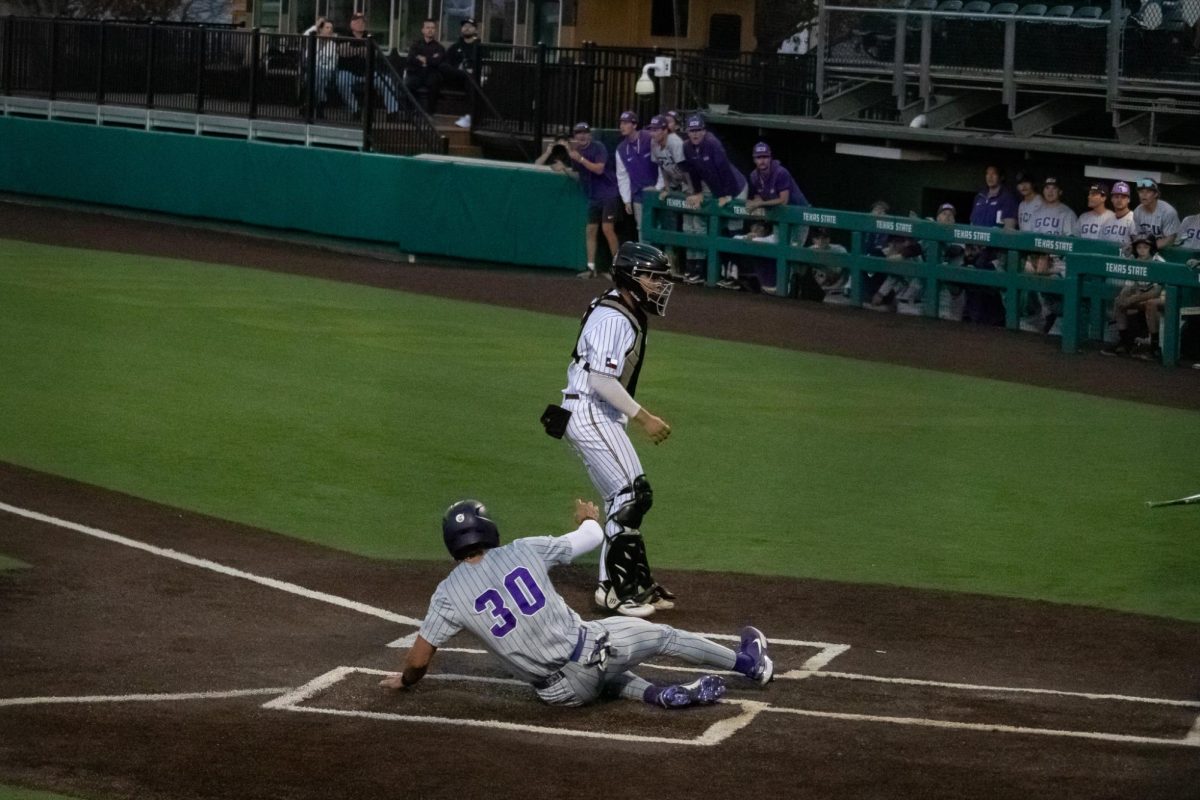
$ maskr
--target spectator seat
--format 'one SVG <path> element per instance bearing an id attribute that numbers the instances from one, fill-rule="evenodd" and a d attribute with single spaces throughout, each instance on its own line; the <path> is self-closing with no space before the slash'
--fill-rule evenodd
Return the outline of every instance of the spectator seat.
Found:
<path id="1" fill-rule="evenodd" d="M 1079 19 L 1089 19 L 1093 20 L 1100 19 L 1103 13 L 1103 9 L 1098 6 L 1081 6 L 1076 8 L 1072 18 Z"/>
<path id="2" fill-rule="evenodd" d="M 1148 30 L 1157 30 L 1162 26 L 1165 16 L 1163 6 L 1158 2 L 1152 0 L 1143 5 L 1137 15 L 1136 19 L 1142 27 Z"/>
<path id="3" fill-rule="evenodd" d="M 908 0 L 907 9 L 911 11 L 926 12 L 937 10 L 938 0 Z M 914 32 L 920 31 L 922 27 L 922 17 L 913 15 L 908 17 L 907 22 L 908 30 Z"/>
<path id="4" fill-rule="evenodd" d="M 1063 19 L 1070 18 L 1074 15 L 1075 9 L 1073 5 L 1064 5 L 1056 5 L 1050 8 L 1046 13 L 1047 18 Z"/>
<path id="5" fill-rule="evenodd" d="M 942 0 L 936 8 L 936 11 L 941 12 L 960 12 L 963 8 L 963 0 Z"/>
<path id="6" fill-rule="evenodd" d="M 1017 14 L 1018 6 L 1016 2 L 1002 2 L 994 5 L 990 8 L 990 13 L 994 15 L 1008 16 Z"/>
<path id="7" fill-rule="evenodd" d="M 1018 12 L 1019 16 L 1040 17 L 1045 17 L 1047 10 L 1047 6 L 1043 4 L 1034 3 L 1021 6 Z"/>
<path id="8" fill-rule="evenodd" d="M 986 0 L 971 0 L 962 7 L 963 13 L 972 14 L 985 14 L 989 12 L 991 8 L 991 4 Z"/>
<path id="9" fill-rule="evenodd" d="M 1163 22 L 1160 29 L 1176 32 L 1186 31 L 1190 27 L 1184 19 L 1182 3 L 1177 0 L 1165 0 L 1161 3 L 1163 14 Z"/>

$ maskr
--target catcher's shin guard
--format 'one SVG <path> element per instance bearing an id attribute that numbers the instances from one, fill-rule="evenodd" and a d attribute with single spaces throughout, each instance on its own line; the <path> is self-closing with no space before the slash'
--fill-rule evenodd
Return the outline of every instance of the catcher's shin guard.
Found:
<path id="1" fill-rule="evenodd" d="M 644 541 L 638 530 L 626 530 L 607 540 L 609 545 L 605 558 L 605 564 L 611 586 L 606 593 L 605 605 L 611 609 L 627 599 L 644 604 L 657 587 L 648 563 Z"/>

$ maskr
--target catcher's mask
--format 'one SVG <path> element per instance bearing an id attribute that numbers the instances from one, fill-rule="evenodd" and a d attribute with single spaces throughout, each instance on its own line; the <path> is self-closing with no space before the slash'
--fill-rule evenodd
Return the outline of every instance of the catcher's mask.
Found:
<path id="1" fill-rule="evenodd" d="M 497 526 L 488 516 L 487 509 L 478 501 L 469 499 L 456 502 L 447 509 L 443 517 L 442 525 L 445 547 L 456 560 L 461 560 L 472 550 L 494 548 L 499 546 L 500 540 Z"/>
<path id="2" fill-rule="evenodd" d="M 616 285 L 631 292 L 642 309 L 663 317 L 674 286 L 670 281 L 670 266 L 666 255 L 656 247 L 643 243 L 630 241 L 621 245 L 613 261 L 613 278 Z"/>

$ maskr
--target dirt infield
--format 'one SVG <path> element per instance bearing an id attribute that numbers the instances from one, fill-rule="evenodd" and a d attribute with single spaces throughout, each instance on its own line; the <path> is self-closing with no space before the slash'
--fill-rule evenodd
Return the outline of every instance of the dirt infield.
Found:
<path id="1" fill-rule="evenodd" d="M 729 635 L 751 617 L 773 637 L 779 679 L 764 690 L 734 681 L 729 704 L 671 713 L 620 700 L 581 710 L 548 709 L 523 687 L 445 677 L 502 678 L 495 665 L 462 637 L 437 656 L 435 675 L 411 693 L 398 696 L 376 690 L 377 671 L 393 668 L 401 650 L 385 646 L 415 630 L 384 615 L 418 617 L 447 564 L 375 562 L 27 470 L 1 464 L 0 550 L 30 565 L 0 575 L 0 783 L 49 789 L 85 798 L 186 798 L 651 797 L 1192 798 L 1200 796 L 1200 626 L 1127 614 L 959 594 L 727 575 L 674 573 L 665 576 L 686 602 L 663 619 L 682 628 Z M 586 610 L 590 571 L 568 567 L 557 580 L 571 605 Z M 666 681 L 687 675 L 661 666 L 646 667 L 645 676 Z"/>
<path id="2" fill-rule="evenodd" d="M 751 621 L 772 636 L 779 679 L 764 690 L 734 681 L 727 704 L 671 714 L 621 700 L 575 711 L 543 707 L 462 637 L 438 655 L 432 678 L 403 696 L 376 690 L 377 671 L 393 668 L 402 650 L 388 645 L 409 635 L 448 564 L 375 561 L 0 463 L 0 552 L 30 566 L 0 572 L 0 782 L 89 798 L 444 798 L 510 797 L 697 798 L 1200 798 L 1200 625 L 1145 616 L 966 594 L 708 573 L 665 573 L 683 606 L 660 620 L 691 630 L 726 636 Z M 934 368 L 1194 408 L 1200 377 L 1193 372 L 1056 352 L 1057 342 L 1036 337 L 709 291 L 680 289 L 664 328 Z M 526 272 L 415 267 L 218 231 L 24 206 L 0 206 L 0 236 L 253 266 L 576 315 L 596 283 Z M 589 609 L 590 569 L 566 568 L 556 580 L 573 607 Z M 687 676 L 676 663 L 647 666 L 645 676 L 666 681 Z"/>

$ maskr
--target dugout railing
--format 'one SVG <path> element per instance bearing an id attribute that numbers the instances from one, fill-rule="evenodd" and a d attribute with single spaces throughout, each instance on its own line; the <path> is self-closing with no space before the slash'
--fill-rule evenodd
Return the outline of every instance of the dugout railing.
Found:
<path id="1" fill-rule="evenodd" d="M 1133 265 L 1131 275 L 1148 262 L 1123 260 L 1115 243 L 899 217 L 805 207 L 748 210 L 742 202 L 732 201 L 721 208 L 709 197 L 696 209 L 688 208 L 683 194 L 670 194 L 661 200 L 652 193 L 646 193 L 643 240 L 656 245 L 704 252 L 707 285 L 716 285 L 723 264 L 732 254 L 775 261 L 777 294 L 786 296 L 801 270 L 819 265 L 849 271 L 851 287 L 849 306 L 863 306 L 867 274 L 895 275 L 923 281 L 921 314 L 936 319 L 943 285 L 991 287 L 1003 296 L 1006 328 L 1019 330 L 1023 303 L 1031 293 L 1063 297 L 1063 351 L 1075 352 L 1082 338 L 1103 339 L 1106 320 L 1104 309 L 1119 289 L 1115 282 L 1086 279 L 1088 275 L 1114 276 L 1118 265 Z M 1174 364 L 1178 357 L 1180 291 L 1197 287 L 1197 272 L 1185 265 L 1153 262 L 1151 280 L 1168 286 L 1168 313 L 1174 316 L 1165 328 L 1162 343 L 1165 364 Z M 864 245 L 868 234 L 907 237 L 920 243 L 924 255 L 918 259 L 895 260 L 869 255 Z M 820 251 L 788 244 L 814 225 L 841 232 L 847 253 Z M 777 233 L 777 244 L 731 238 L 726 227 L 730 219 L 751 220 L 758 218 L 772 222 Z M 943 256 L 947 245 L 974 245 L 995 252 L 995 270 L 948 263 Z M 1056 277 L 1024 271 L 1027 254 L 1044 253 L 1066 260 L 1066 277 Z M 675 229 L 681 213 L 704 217 L 703 234 Z"/>
<path id="2" fill-rule="evenodd" d="M 1161 285 L 1164 290 L 1161 343 L 1163 365 L 1172 366 L 1179 360 L 1179 346 L 1182 314 L 1185 306 L 1194 305 L 1200 293 L 1200 270 L 1178 263 L 1137 260 L 1080 254 L 1067 258 L 1067 274 L 1064 280 L 1064 318 L 1062 348 L 1064 352 L 1077 352 L 1083 331 L 1090 327 L 1078 316 L 1089 307 L 1094 318 L 1101 306 L 1093 298 L 1109 296 L 1118 282 L 1128 281 Z"/>

